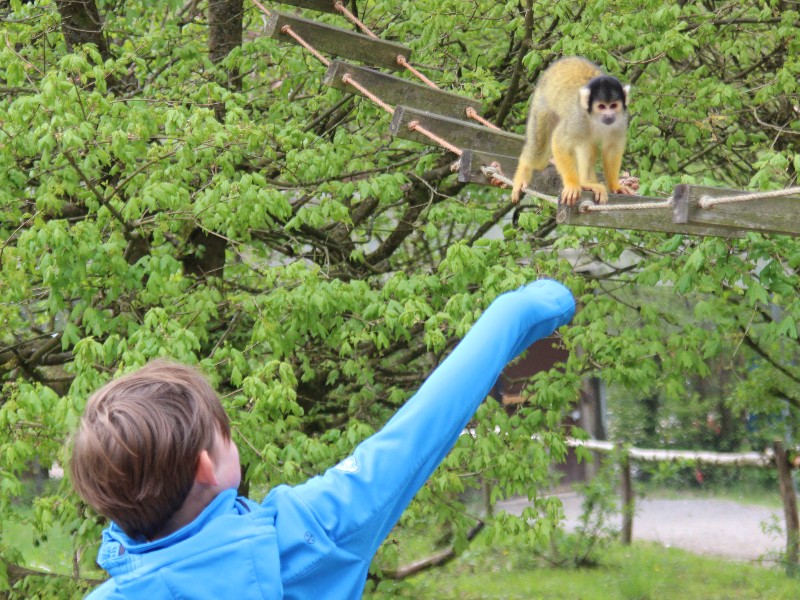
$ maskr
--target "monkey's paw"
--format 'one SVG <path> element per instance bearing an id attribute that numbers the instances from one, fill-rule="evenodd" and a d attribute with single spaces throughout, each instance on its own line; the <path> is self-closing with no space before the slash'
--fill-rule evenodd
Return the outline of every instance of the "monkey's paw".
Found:
<path id="1" fill-rule="evenodd" d="M 561 199 L 564 204 L 569 205 L 573 205 L 580 199 L 582 188 L 579 186 L 564 186 L 561 192 Z"/>
<path id="2" fill-rule="evenodd" d="M 511 199 L 512 203 L 518 203 L 520 199 L 523 190 L 528 186 L 528 182 L 523 180 L 519 180 L 519 181 L 515 179 L 512 190 L 511 195 Z"/>
<path id="3" fill-rule="evenodd" d="M 496 176 L 492 175 L 488 178 L 489 183 L 493 186 L 502 188 L 506 188 L 507 184 L 503 180 Z M 499 162 L 495 161 L 488 165 L 498 173 L 496 174 L 503 175 L 502 168 Z"/>
<path id="4" fill-rule="evenodd" d="M 615 189 L 611 189 L 612 193 L 627 195 L 636 195 L 636 191 L 638 190 L 638 181 L 635 187 L 624 185 L 620 185 Z"/>
<path id="5" fill-rule="evenodd" d="M 596 202 L 600 204 L 606 204 L 608 200 L 608 192 L 606 186 L 600 183 L 590 183 L 584 185 L 582 189 L 585 189 L 589 191 L 593 192 Z"/>
<path id="6" fill-rule="evenodd" d="M 620 174 L 617 184 L 620 187 L 626 187 L 638 192 L 640 186 L 640 182 L 638 177 L 633 176 L 627 171 Z"/>

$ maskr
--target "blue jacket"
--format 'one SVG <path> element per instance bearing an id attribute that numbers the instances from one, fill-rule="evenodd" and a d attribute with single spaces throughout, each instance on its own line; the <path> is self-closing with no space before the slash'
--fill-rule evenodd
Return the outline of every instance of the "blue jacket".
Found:
<path id="1" fill-rule="evenodd" d="M 414 396 L 390 419 L 383 429 L 359 445 L 351 456 L 318 477 L 296 487 L 278 486 L 260 504 L 238 497 L 233 489 L 220 493 L 192 523 L 164 538 L 148 543 L 136 543 L 113 524 L 105 531 L 97 562 L 113 577 L 90 595 L 90 599 L 278 599 L 345 600 L 361 598 L 371 559 L 412 498 L 453 445 L 505 365 L 533 343 L 571 320 L 575 303 L 568 289 L 553 281 L 541 280 L 497 298 L 445 361 L 430 376 Z"/>

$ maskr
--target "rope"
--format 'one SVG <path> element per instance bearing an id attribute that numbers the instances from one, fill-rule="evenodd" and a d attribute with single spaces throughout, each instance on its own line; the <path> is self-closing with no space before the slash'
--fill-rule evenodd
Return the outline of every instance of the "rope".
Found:
<path id="1" fill-rule="evenodd" d="M 579 212 L 608 212 L 634 210 L 659 209 L 666 209 L 672 207 L 673 201 L 671 197 L 661 202 L 635 203 L 609 205 L 605 204 L 597 204 L 591 201 L 582 201 L 579 205 Z"/>
<path id="2" fill-rule="evenodd" d="M 403 55 L 398 55 L 396 59 L 397 63 L 405 68 L 411 73 L 430 87 L 436 89 L 440 89 L 434 82 L 429 79 L 423 74 L 410 65 L 406 59 Z"/>
<path id="3" fill-rule="evenodd" d="M 320 54 L 315 48 L 305 41 L 302 37 L 295 33 L 289 25 L 286 25 L 281 28 L 281 32 L 291 36 L 293 38 L 323 64 L 327 67 L 330 65 L 330 61 Z"/>
<path id="4" fill-rule="evenodd" d="M 462 150 L 420 125 L 418 121 L 411 121 L 408 126 L 409 130 L 416 131 L 427 137 L 443 148 L 452 152 L 459 156 L 463 154 Z M 393 108 L 352 78 L 349 74 L 345 74 L 342 78 L 342 82 L 346 84 L 354 87 L 377 105 L 393 116 L 395 112 Z"/>
<path id="5" fill-rule="evenodd" d="M 340 12 L 349 20 L 355 24 L 367 35 L 378 40 L 378 36 L 374 33 L 362 22 L 351 12 L 346 8 L 342 2 L 337 0 L 334 5 L 335 9 Z"/>
<path id="6" fill-rule="evenodd" d="M 352 78 L 349 74 L 345 74 L 341 79 L 343 83 L 353 86 L 369 99 L 390 114 L 394 115 L 394 109 Z"/>
<path id="7" fill-rule="evenodd" d="M 505 176 L 499 168 L 495 166 L 481 166 L 481 172 L 488 178 L 505 184 L 508 186 L 513 186 L 513 180 Z M 532 195 L 543 199 L 557 205 L 559 201 L 559 197 L 544 194 L 529 187 L 527 187 L 522 190 L 525 195 Z"/>
<path id="8" fill-rule="evenodd" d="M 699 207 L 705 209 L 710 209 L 717 205 L 748 201 L 753 200 L 766 199 L 800 194 L 800 187 L 796 187 L 766 192 L 758 192 L 740 195 L 713 197 L 706 195 L 702 196 L 698 202 Z"/>
<path id="9" fill-rule="evenodd" d="M 466 116 L 471 119 L 475 120 L 485 126 L 495 130 L 501 130 L 500 128 L 479 115 L 475 109 L 471 107 L 468 107 L 465 112 Z"/>
<path id="10" fill-rule="evenodd" d="M 252 1 L 265 15 L 270 16 L 272 16 L 271 15 L 270 11 L 266 8 L 257 0 L 252 0 Z"/>
<path id="11" fill-rule="evenodd" d="M 412 121 L 407 128 L 413 131 L 417 131 L 430 139 L 442 147 L 459 156 L 463 154 L 462 150 L 440 137 L 420 125 L 418 121 Z M 352 78 L 349 74 L 345 74 L 342 78 L 343 83 L 353 86 L 368 98 L 388 113 L 394 115 L 395 112 L 393 108 Z"/>
<path id="12" fill-rule="evenodd" d="M 459 157 L 463 155 L 463 151 L 459 148 L 451 144 L 442 138 L 420 125 L 418 121 L 411 121 L 408 126 L 408 129 L 412 131 L 417 131 L 429 138 L 437 144 L 455 154 Z"/>

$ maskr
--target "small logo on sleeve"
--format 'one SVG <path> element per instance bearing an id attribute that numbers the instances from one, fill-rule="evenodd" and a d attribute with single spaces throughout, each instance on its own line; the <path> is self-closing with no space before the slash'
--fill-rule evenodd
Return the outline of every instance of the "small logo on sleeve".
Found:
<path id="1" fill-rule="evenodd" d="M 345 473 L 354 473 L 359 470 L 359 466 L 356 458 L 351 456 L 345 459 L 338 464 L 334 467 L 335 469 Z"/>

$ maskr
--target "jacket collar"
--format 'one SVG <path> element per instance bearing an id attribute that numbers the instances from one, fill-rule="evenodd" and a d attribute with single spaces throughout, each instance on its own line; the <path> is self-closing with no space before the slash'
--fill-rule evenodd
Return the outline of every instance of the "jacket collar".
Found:
<path id="1" fill-rule="evenodd" d="M 212 501 L 193 521 L 167 536 L 151 541 L 142 541 L 129 537 L 116 523 L 112 523 L 103 533 L 97 561 L 100 566 L 108 571 L 112 576 L 118 574 L 111 571 L 126 572 L 135 568 L 141 562 L 133 558 L 138 555 L 142 556 L 153 551 L 173 546 L 195 535 L 215 519 L 223 515 L 247 512 L 241 503 L 237 503 L 236 489 L 229 489 L 221 492 Z"/>

